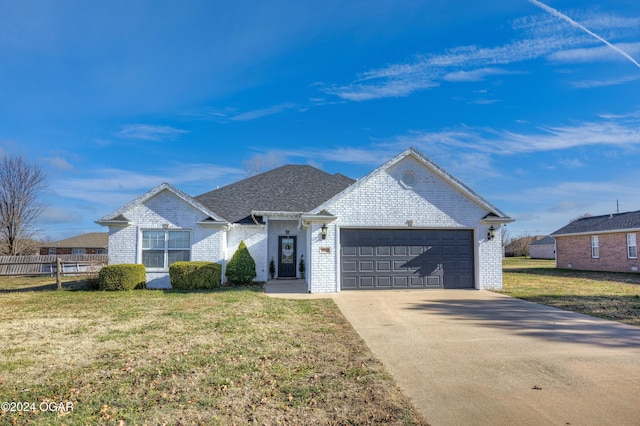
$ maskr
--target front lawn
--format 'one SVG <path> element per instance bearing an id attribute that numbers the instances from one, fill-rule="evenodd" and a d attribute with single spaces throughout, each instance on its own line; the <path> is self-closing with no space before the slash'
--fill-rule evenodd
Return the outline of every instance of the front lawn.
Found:
<path id="1" fill-rule="evenodd" d="M 126 292 L 93 292 L 78 290 L 15 291 L 29 286 L 0 278 L 0 286 L 2 305 L 0 313 L 0 401 L 26 402 L 22 412 L 0 410 L 0 424 L 248 424 L 427 424 L 330 299 L 286 300 L 266 297 L 258 287 L 187 293 L 141 290 Z M 36 282 L 36 288 L 48 288 L 46 282 Z"/>
<path id="2" fill-rule="evenodd" d="M 522 299 L 602 318 L 640 326 L 640 273 L 613 273 L 556 269 L 554 261 L 517 258 L 505 258 L 503 265 L 503 293 Z"/>

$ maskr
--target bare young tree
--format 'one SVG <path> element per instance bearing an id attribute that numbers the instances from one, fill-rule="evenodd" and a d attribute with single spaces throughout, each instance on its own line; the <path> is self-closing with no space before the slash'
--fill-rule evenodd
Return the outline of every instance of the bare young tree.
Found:
<path id="1" fill-rule="evenodd" d="M 37 230 L 37 220 L 46 207 L 40 199 L 48 185 L 45 172 L 35 164 L 29 164 L 20 156 L 12 157 L 6 154 L 0 161 L 0 240 L 3 244 L 2 250 L 8 255 L 20 255 L 29 240 L 33 240 Z"/>
<path id="2" fill-rule="evenodd" d="M 529 234 L 525 233 L 512 240 L 511 244 L 513 249 L 514 256 L 520 256 L 529 257 L 530 253 L 529 252 L 529 244 L 535 241 L 535 237 L 534 237 Z"/>
<path id="3" fill-rule="evenodd" d="M 248 177 L 254 176 L 263 172 L 273 169 L 279 165 L 279 160 L 276 155 L 272 153 L 266 154 L 258 154 L 247 160 L 243 161 L 243 165 Z"/>

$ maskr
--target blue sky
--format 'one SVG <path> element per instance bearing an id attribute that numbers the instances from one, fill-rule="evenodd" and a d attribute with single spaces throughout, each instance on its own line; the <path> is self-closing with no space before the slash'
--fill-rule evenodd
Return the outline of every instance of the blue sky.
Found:
<path id="1" fill-rule="evenodd" d="M 536 0 L 472 2 L 389 0 L 303 2 L 299 1 L 24 1 L 0 0 L 0 153 L 24 156 L 47 170 L 50 184 L 43 236 L 56 239 L 102 229 L 93 222 L 165 180 L 193 196 L 246 177 L 245 162 L 256 160 L 265 165 L 309 164 L 358 179 L 412 145 L 517 220 L 508 226 L 511 235 L 551 233 L 578 215 L 615 213 L 618 199 L 621 211 L 640 210 L 640 4 L 635 0 L 593 1 L 554 0 L 542 3 Z"/>

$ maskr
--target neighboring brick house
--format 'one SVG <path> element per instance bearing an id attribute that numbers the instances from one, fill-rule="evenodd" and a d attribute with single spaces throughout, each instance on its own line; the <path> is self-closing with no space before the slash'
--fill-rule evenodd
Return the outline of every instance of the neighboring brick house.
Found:
<path id="1" fill-rule="evenodd" d="M 553 237 L 547 236 L 536 236 L 534 241 L 529 244 L 529 255 L 531 259 L 556 259 L 555 245 L 555 241 Z"/>
<path id="2" fill-rule="evenodd" d="M 109 241 L 108 233 L 101 233 L 95 232 L 93 233 L 88 233 L 65 239 L 58 241 L 47 243 L 40 246 L 39 251 L 40 255 L 54 255 L 89 254 L 106 254 L 107 252 Z"/>
<path id="3" fill-rule="evenodd" d="M 557 255 L 556 266 L 560 268 L 569 268 L 587 270 L 622 272 L 638 272 L 640 267 L 638 259 L 638 243 L 640 232 L 640 211 L 589 217 L 578 219 L 551 234 L 556 240 L 556 247 Z"/>
<path id="4" fill-rule="evenodd" d="M 415 149 L 409 148 L 358 181 L 339 174 L 328 174 L 311 166 L 286 165 L 195 197 L 190 196 L 165 182 L 96 222 L 109 228 L 109 263 L 141 263 L 147 267 L 147 287 L 166 288 L 170 286 L 168 266 L 177 260 L 206 260 L 221 263 L 224 269 L 240 243 L 244 240 L 256 263 L 257 281 L 268 281 L 271 260 L 276 268 L 275 279 L 300 278 L 299 265 L 303 258 L 306 266 L 305 279 L 309 293 L 324 293 L 352 289 L 449 288 L 500 289 L 502 284 L 501 224 L 514 221 Z"/>

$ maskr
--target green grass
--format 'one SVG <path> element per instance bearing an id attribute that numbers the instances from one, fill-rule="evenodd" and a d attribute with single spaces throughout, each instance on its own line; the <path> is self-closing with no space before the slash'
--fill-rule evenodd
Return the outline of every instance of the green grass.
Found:
<path id="1" fill-rule="evenodd" d="M 640 273 L 617 273 L 556 269 L 554 261 L 519 258 L 505 258 L 503 265 L 503 293 L 522 299 L 602 318 L 640 326 Z"/>
<path id="2" fill-rule="evenodd" d="M 31 285 L 37 289 L 47 284 L 39 280 L 24 279 L 22 284 L 0 278 L 0 290 L 11 290 L 0 295 L 3 305 L 0 315 L 0 354 L 0 401 L 47 402 L 69 402 L 73 404 L 73 412 L 0 412 L 0 424 L 69 425 L 100 424 L 288 424 L 427 424 L 330 299 L 286 300 L 266 297 L 258 287 L 194 293 L 141 290 L 127 292 L 49 291 L 22 291 Z"/>

